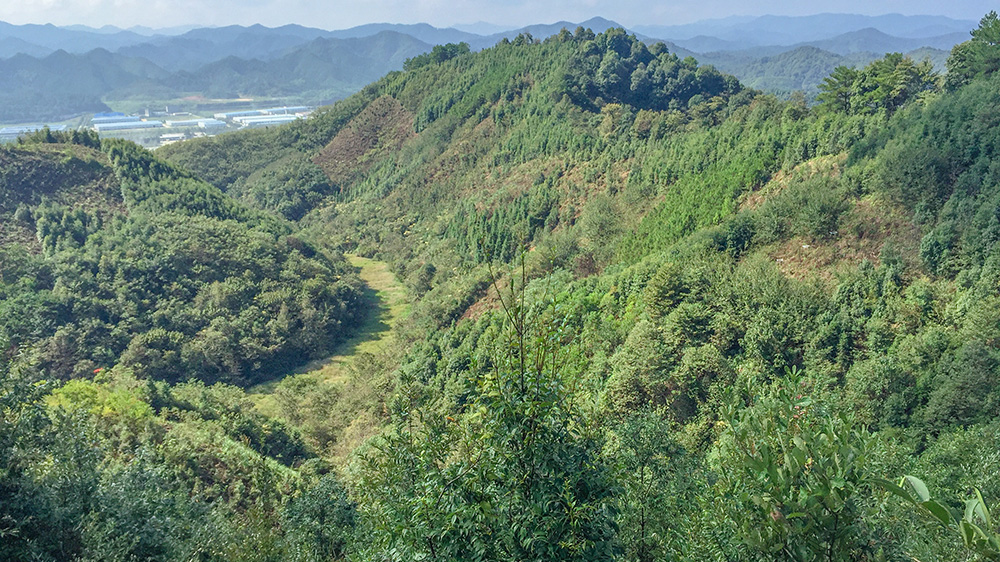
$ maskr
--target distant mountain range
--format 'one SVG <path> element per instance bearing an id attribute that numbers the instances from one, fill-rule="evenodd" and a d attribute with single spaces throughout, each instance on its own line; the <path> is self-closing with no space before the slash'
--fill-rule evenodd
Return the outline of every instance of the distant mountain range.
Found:
<path id="1" fill-rule="evenodd" d="M 436 44 L 466 42 L 476 51 L 526 32 L 541 40 L 564 29 L 589 28 L 598 33 L 621 24 L 600 17 L 577 23 L 563 21 L 508 30 L 484 22 L 460 28 L 437 28 L 427 24 L 370 24 L 343 30 L 325 30 L 296 25 L 268 28 L 263 25 L 166 29 L 69 26 L 0 24 L 0 122 L 10 123 L 60 119 L 84 112 L 106 110 L 108 102 L 131 99 L 164 100 L 193 95 L 210 97 L 261 96 L 283 97 L 302 103 L 325 103 L 344 97 L 388 72 L 401 69 L 406 59 L 428 51 Z M 930 58 L 940 67 L 952 46 L 965 40 L 977 22 L 930 16 L 820 14 L 802 17 L 768 16 L 754 18 L 736 17 L 676 26 L 637 26 L 629 30 L 646 42 L 662 41 L 680 57 L 691 56 L 737 76 L 749 86 L 781 93 L 799 90 L 814 93 L 817 85 L 837 64 L 862 65 L 888 52 L 899 51 Z"/>
<path id="2" fill-rule="evenodd" d="M 293 98 L 317 105 L 331 102 L 349 95 L 391 71 L 401 68 L 406 59 L 430 50 L 432 46 L 407 35 L 384 30 L 373 36 L 360 39 L 338 39 L 318 38 L 293 48 L 285 48 L 282 56 L 259 58 L 242 58 L 231 55 L 197 67 L 192 71 L 170 71 L 147 58 L 97 49 L 79 55 L 60 50 L 41 58 L 19 55 L 0 61 L 0 122 L 14 122 L 30 120 L 60 120 L 81 112 L 108 111 L 106 100 L 144 99 L 149 100 L 168 100 L 191 94 L 215 98 L 232 98 L 246 95 Z M 211 44 L 191 43 L 209 48 Z"/>
<path id="3" fill-rule="evenodd" d="M 789 46 L 831 38 L 851 32 L 872 28 L 895 37 L 915 39 L 934 37 L 959 32 L 966 34 L 979 23 L 971 20 L 958 20 L 940 16 L 906 16 L 895 14 L 872 16 L 849 14 L 818 14 L 807 16 L 783 16 L 735 17 L 702 21 L 690 24 L 671 26 L 634 26 L 634 31 L 653 37 L 668 39 L 689 48 L 687 41 L 699 38 L 714 38 L 728 43 L 733 50 L 740 50 L 756 46 L 780 45 Z"/>

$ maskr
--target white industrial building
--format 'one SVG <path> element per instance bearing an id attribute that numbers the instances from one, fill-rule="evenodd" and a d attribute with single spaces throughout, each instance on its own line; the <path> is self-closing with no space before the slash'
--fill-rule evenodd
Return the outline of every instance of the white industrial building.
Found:
<path id="1" fill-rule="evenodd" d="M 190 119 L 192 120 L 172 121 L 166 121 L 166 127 L 173 128 L 196 128 L 209 129 L 227 126 L 224 122 L 217 119 Z"/>
<path id="2" fill-rule="evenodd" d="M 238 122 L 248 117 L 271 116 L 283 116 L 300 115 L 310 112 L 311 108 L 304 106 L 287 106 L 283 107 L 277 107 L 255 110 L 249 110 L 214 114 L 215 118 L 221 120 L 230 120 Z"/>
<path id="3" fill-rule="evenodd" d="M 289 115 L 307 112 L 311 109 L 309 107 L 301 106 L 297 106 L 293 107 L 285 107 L 273 108 L 261 110 L 270 115 Z"/>
<path id="4" fill-rule="evenodd" d="M 245 127 L 263 127 L 279 125 L 298 120 L 299 117 L 292 115 L 268 115 L 264 116 L 252 116 L 235 118 L 234 120 Z"/>
<path id="5" fill-rule="evenodd" d="M 91 120 L 91 124 L 95 125 L 100 124 L 135 122 L 139 122 L 143 119 L 138 116 L 126 116 L 122 115 L 114 116 L 95 116 Z"/>
<path id="6" fill-rule="evenodd" d="M 184 140 L 186 137 L 186 133 L 168 133 L 160 136 L 161 145 L 164 145 Z"/>
<path id="7" fill-rule="evenodd" d="M 189 128 L 199 127 L 202 120 L 198 119 L 193 119 L 195 120 L 166 121 L 165 124 L 166 127 L 175 128 Z"/>
<path id="8" fill-rule="evenodd" d="M 136 122 L 119 122 L 95 124 L 93 125 L 93 129 L 98 132 L 121 131 L 126 130 L 159 128 L 163 127 L 163 123 L 160 121 L 140 121 Z"/>
<path id="9" fill-rule="evenodd" d="M 208 130 L 226 127 L 226 123 L 222 121 L 215 119 L 203 119 L 198 123 L 200 128 Z"/>
<path id="10" fill-rule="evenodd" d="M 213 118 L 220 120 L 233 120 L 237 118 L 249 116 L 258 116 L 265 115 L 264 110 L 245 110 L 247 111 L 242 111 L 219 113 L 214 114 Z"/>

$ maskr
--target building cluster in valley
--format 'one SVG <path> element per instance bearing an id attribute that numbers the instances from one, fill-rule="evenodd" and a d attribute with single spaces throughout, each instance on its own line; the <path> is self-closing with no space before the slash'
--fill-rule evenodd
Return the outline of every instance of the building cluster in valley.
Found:
<path id="1" fill-rule="evenodd" d="M 285 124 L 308 116 L 313 109 L 305 106 L 283 107 L 216 113 L 210 118 L 197 117 L 188 113 L 158 113 L 152 119 L 148 110 L 145 115 L 129 115 L 119 112 L 96 113 L 83 128 L 88 128 L 103 136 L 111 136 L 131 138 L 147 146 L 160 146 L 191 138 L 211 136 L 230 130 L 267 127 Z M 0 143 L 13 142 L 20 136 L 47 128 L 52 131 L 67 131 L 68 125 L 25 125 L 0 129 Z M 182 119 L 171 120 L 166 117 L 186 117 Z"/>

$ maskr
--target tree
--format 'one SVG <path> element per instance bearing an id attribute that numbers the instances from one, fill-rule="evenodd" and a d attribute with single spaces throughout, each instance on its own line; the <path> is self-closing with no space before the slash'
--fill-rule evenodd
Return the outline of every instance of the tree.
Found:
<path id="1" fill-rule="evenodd" d="M 979 27 L 971 32 L 972 39 L 954 47 L 946 63 L 947 73 L 945 85 L 950 91 L 968 83 L 978 76 L 988 75 L 1000 70 L 1000 18 L 996 11 L 991 11 L 981 19 Z"/>
<path id="2" fill-rule="evenodd" d="M 522 293 L 518 294 L 513 284 L 509 298 L 504 303 L 507 331 L 499 346 L 507 351 L 494 361 L 494 367 L 481 384 L 479 404 L 491 470 L 483 489 L 494 490 L 500 500 L 496 507 L 496 532 L 500 549 L 507 560 L 606 560 L 613 557 L 617 549 L 613 508 L 613 488 L 609 470 L 600 457 L 600 440 L 576 404 L 564 368 L 566 337 L 560 328 L 560 318 L 544 306 L 531 310 Z M 554 302 L 542 304 L 555 308 Z"/>
<path id="3" fill-rule="evenodd" d="M 833 561 L 858 559 L 869 547 L 864 531 L 859 499 L 874 480 L 867 460 L 871 447 L 871 438 L 865 430 L 857 428 L 850 413 L 834 413 L 831 405 L 819 397 L 821 391 L 793 368 L 783 380 L 777 381 L 744 409 L 742 400 L 731 401 L 724 416 L 726 428 L 718 443 L 719 493 L 736 499 L 724 506 L 746 544 L 759 552 L 762 557 L 791 561 Z"/>
<path id="4" fill-rule="evenodd" d="M 841 113 L 848 113 L 851 107 L 850 102 L 854 84 L 858 77 L 858 71 L 854 68 L 841 65 L 835 68 L 831 74 L 818 86 L 820 93 L 817 97 L 820 106 L 832 112 Z"/>
<path id="5" fill-rule="evenodd" d="M 378 442 L 366 459 L 359 488 L 364 525 L 370 526 L 369 543 L 362 551 L 367 558 L 455 560 L 557 561 L 609 560 L 618 552 L 611 471 L 600 453 L 602 443 L 594 427 L 579 409 L 564 370 L 565 336 L 550 301 L 548 307 L 526 302 L 523 274 L 506 295 L 497 287 L 504 313 L 502 323 L 494 333 L 494 353 L 471 371 L 483 373 L 475 397 L 461 413 L 433 415 L 413 378 L 404 374 L 401 401 L 394 428 Z"/>
<path id="6" fill-rule="evenodd" d="M 335 474 L 327 474 L 311 487 L 292 500 L 284 510 L 283 525 L 286 530 L 286 543 L 290 545 L 287 550 L 303 554 L 301 560 L 329 561 L 342 559 L 350 542 L 356 521 L 356 507 L 348 498 L 345 490 L 338 480 Z"/>
<path id="7" fill-rule="evenodd" d="M 7 363 L 4 356 L 0 353 L 0 558 L 11 560 L 26 560 L 41 556 L 45 549 L 39 544 L 41 537 L 37 536 L 39 511 L 43 504 L 42 493 L 27 473 L 30 465 L 41 453 L 41 446 L 50 435 L 50 422 L 41 403 L 41 399 L 45 392 L 45 387 L 33 384 L 24 371 Z"/>
<path id="8" fill-rule="evenodd" d="M 43 400 L 50 386 L 37 382 L 22 358 L 10 365 L 0 354 L 0 560 L 70 560 L 79 556 L 83 547 L 80 522 L 85 515 L 94 509 L 94 496 L 99 480 L 99 447 L 93 427 L 88 417 L 72 412 L 48 412 Z"/>
<path id="9" fill-rule="evenodd" d="M 882 113 L 890 115 L 922 92 L 934 89 L 937 83 L 937 77 L 929 60 L 918 63 L 911 58 L 898 53 L 890 53 L 859 70 L 840 65 L 819 85 L 820 93 L 817 98 L 823 108 L 831 112 L 864 115 Z"/>
<path id="10" fill-rule="evenodd" d="M 614 466 L 616 479 L 621 488 L 620 495 L 619 533 L 626 559 L 645 562 L 664 559 L 678 515 L 678 507 L 691 498 L 682 498 L 684 475 L 683 452 L 670 435 L 669 425 L 658 412 L 647 409 L 635 413 L 613 430 L 606 452 Z"/>

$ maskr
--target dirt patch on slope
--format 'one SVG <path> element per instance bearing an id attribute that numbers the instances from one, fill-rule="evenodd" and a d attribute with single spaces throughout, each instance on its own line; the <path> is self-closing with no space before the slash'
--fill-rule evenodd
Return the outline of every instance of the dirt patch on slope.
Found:
<path id="1" fill-rule="evenodd" d="M 342 186 L 358 175 L 368 170 L 377 154 L 397 150 L 407 140 L 415 136 L 414 127 L 414 115 L 403 107 L 399 101 L 389 96 L 382 96 L 374 101 L 352 120 L 313 158 L 313 162 L 321 168 L 334 184 Z"/>

